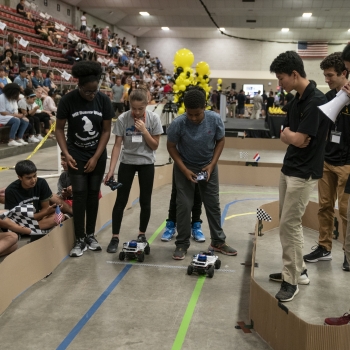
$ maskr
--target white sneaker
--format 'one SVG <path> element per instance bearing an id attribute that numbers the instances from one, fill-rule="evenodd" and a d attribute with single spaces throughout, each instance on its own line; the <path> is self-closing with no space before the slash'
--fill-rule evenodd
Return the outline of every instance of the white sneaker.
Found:
<path id="1" fill-rule="evenodd" d="M 37 136 L 36 134 L 36 138 L 40 141 L 43 140 L 43 136 L 39 134 Z"/>
<path id="2" fill-rule="evenodd" d="M 19 139 L 15 141 L 23 145 L 27 145 L 28 143 L 29 142 L 25 142 L 23 139 Z"/>
<path id="3" fill-rule="evenodd" d="M 17 147 L 18 146 L 22 146 L 22 144 L 14 140 L 12 140 L 8 142 L 8 146 L 12 146 Z"/>
<path id="4" fill-rule="evenodd" d="M 28 137 L 28 143 L 36 143 L 40 142 L 39 138 L 38 140 L 33 134 L 32 136 Z"/>

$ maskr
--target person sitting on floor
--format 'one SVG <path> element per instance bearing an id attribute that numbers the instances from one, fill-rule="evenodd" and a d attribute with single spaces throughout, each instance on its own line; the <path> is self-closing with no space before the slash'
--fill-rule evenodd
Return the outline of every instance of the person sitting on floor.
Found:
<path id="1" fill-rule="evenodd" d="M 0 189 L 0 204 L 4 204 L 5 202 L 5 191 L 6 187 L 4 187 Z"/>
<path id="2" fill-rule="evenodd" d="M 71 207 L 55 194 L 53 194 L 46 180 L 37 176 L 37 169 L 34 163 L 29 160 L 18 161 L 15 167 L 15 169 L 18 179 L 11 183 L 5 190 L 5 209 L 10 210 L 17 206 L 24 204 L 32 204 L 36 210 L 33 218 L 38 221 L 40 229 L 45 230 L 50 229 L 56 226 L 55 217 L 55 210 L 57 205 L 59 205 L 62 212 L 72 216 L 73 212 Z"/>
<path id="3" fill-rule="evenodd" d="M 10 254 L 15 251 L 18 247 L 17 244 L 18 240 L 18 236 L 15 232 L 9 231 L 4 227 L 2 226 L 7 226 L 6 224 L 4 225 L 3 221 L 0 217 L 0 257 L 6 255 Z M 10 220 L 6 218 L 5 220 L 11 221 Z"/>

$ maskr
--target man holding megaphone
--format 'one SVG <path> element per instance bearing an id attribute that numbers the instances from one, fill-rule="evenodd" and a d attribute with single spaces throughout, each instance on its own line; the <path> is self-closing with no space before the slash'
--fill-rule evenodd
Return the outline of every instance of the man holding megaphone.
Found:
<path id="1" fill-rule="evenodd" d="M 328 260 L 332 260 L 331 251 L 332 247 L 334 220 L 334 208 L 336 199 L 338 199 L 338 206 L 341 219 L 343 236 L 345 237 L 347 225 L 347 211 L 349 195 L 343 192 L 350 173 L 350 111 L 348 106 L 341 103 L 338 97 L 342 87 L 347 86 L 349 73 L 345 66 L 341 56 L 342 52 L 335 52 L 326 57 L 321 63 L 320 67 L 323 71 L 325 81 L 329 86 L 331 90 L 326 95 L 328 103 L 319 108 L 332 120 L 326 143 L 323 171 L 323 177 L 318 181 L 319 207 L 318 215 L 319 225 L 319 237 L 318 246 L 310 253 L 304 256 L 304 261 L 314 263 L 319 261 Z M 345 98 L 345 103 L 350 101 L 344 92 L 342 92 Z"/>

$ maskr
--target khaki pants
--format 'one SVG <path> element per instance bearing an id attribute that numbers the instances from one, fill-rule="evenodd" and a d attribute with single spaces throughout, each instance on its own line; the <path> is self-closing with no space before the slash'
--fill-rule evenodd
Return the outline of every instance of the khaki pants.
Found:
<path id="1" fill-rule="evenodd" d="M 261 110 L 261 109 L 256 110 L 254 109 L 253 109 L 250 119 L 258 119 L 260 118 Z"/>
<path id="2" fill-rule="evenodd" d="M 346 256 L 348 262 L 350 262 L 350 225 L 347 226 L 345 241 L 344 248 Z M 349 221 L 350 219 L 350 203 L 349 204 L 348 202 L 348 206 L 347 215 Z M 350 202 L 350 197 L 349 198 L 349 202 Z"/>
<path id="3" fill-rule="evenodd" d="M 230 104 L 228 105 L 229 117 L 231 117 L 231 112 L 232 114 L 232 118 L 235 118 L 236 104 L 234 103 L 232 104 Z"/>
<path id="4" fill-rule="evenodd" d="M 280 237 L 283 253 L 283 268 L 282 272 L 283 280 L 293 285 L 297 285 L 299 276 L 305 268 L 305 264 L 303 258 L 303 247 L 304 243 L 302 223 L 302 219 L 312 191 L 317 181 L 310 178 L 307 180 L 295 177 L 285 175 L 281 172 L 279 188 L 279 205 L 280 227 Z"/>
<path id="5" fill-rule="evenodd" d="M 328 252 L 332 250 L 332 245 L 334 222 L 334 208 L 336 199 L 338 198 L 338 204 L 339 212 L 342 222 L 342 228 L 344 243 L 345 245 L 345 238 L 347 227 L 347 212 L 349 195 L 343 192 L 350 173 L 350 165 L 338 166 L 333 166 L 325 162 L 324 161 L 323 176 L 318 182 L 319 204 L 318 218 L 319 222 L 319 244 L 326 248 Z"/>

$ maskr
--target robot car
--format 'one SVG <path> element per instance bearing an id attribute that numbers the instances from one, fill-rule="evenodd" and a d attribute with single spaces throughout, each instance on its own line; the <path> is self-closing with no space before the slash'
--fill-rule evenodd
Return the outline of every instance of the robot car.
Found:
<path id="1" fill-rule="evenodd" d="M 150 253 L 150 247 L 148 242 L 146 241 L 133 240 L 123 244 L 123 246 L 122 250 L 119 255 L 119 259 L 123 262 L 126 258 L 130 260 L 135 259 L 139 262 L 143 262 L 144 260 L 145 255 L 149 255 Z"/>
<path id="2" fill-rule="evenodd" d="M 206 274 L 211 279 L 214 275 L 214 269 L 220 269 L 221 266 L 221 262 L 217 256 L 211 251 L 207 252 L 201 252 L 198 254 L 193 256 L 192 263 L 188 266 L 187 270 L 187 274 L 190 275 L 194 272 L 197 272 L 198 275 L 202 275 Z"/>

